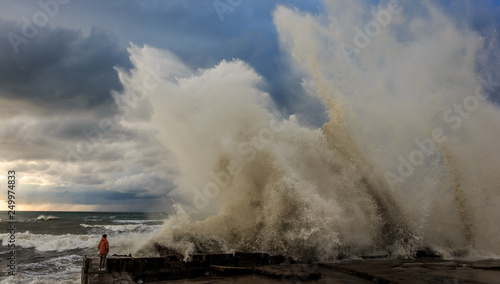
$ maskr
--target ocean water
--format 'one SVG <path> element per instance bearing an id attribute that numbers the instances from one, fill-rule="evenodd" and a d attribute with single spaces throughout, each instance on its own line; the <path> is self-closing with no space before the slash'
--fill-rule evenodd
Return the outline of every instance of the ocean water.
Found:
<path id="1" fill-rule="evenodd" d="M 5 222 L 8 218 L 7 212 L 3 211 L 0 216 L 1 244 L 0 256 L 2 260 L 0 283 L 4 284 L 11 283 L 80 283 L 80 277 L 83 255 L 98 254 L 97 246 L 103 233 L 107 233 L 110 246 L 110 255 L 135 253 L 143 241 L 159 230 L 166 216 L 162 213 L 129 213 L 107 212 L 16 212 L 16 271 L 15 276 L 7 276 L 7 268 L 4 261 L 9 255 L 10 250 L 7 244 L 10 233 L 5 233 L 9 225 Z"/>

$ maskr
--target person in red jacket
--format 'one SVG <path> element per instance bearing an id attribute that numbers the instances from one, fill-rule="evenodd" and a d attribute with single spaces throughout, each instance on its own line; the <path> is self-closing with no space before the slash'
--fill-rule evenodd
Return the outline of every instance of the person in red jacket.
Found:
<path id="1" fill-rule="evenodd" d="M 98 246 L 100 257 L 100 265 L 99 270 L 105 270 L 105 263 L 106 257 L 109 251 L 109 244 L 107 240 L 107 235 L 105 234 L 103 234 L 102 238 Z"/>

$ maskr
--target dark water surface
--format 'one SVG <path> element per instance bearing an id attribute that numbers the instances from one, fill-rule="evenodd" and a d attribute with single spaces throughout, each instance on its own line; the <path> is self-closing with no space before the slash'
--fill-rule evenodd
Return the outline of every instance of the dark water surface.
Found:
<path id="1" fill-rule="evenodd" d="M 11 235 L 8 230 L 13 224 L 15 228 L 15 239 L 16 271 L 15 276 L 8 276 L 9 267 L 2 265 L 0 276 L 0 283 L 80 283 L 80 273 L 82 257 L 85 254 L 97 254 L 97 246 L 102 234 L 107 233 L 111 248 L 110 254 L 115 254 L 129 253 L 129 247 L 141 239 L 159 229 L 167 215 L 166 213 L 94 212 L 38 212 L 34 211 L 16 212 L 14 223 L 9 223 L 9 214 L 3 210 L 0 214 L 0 232 L 1 247 L 0 256 L 3 260 L 10 256 L 11 248 L 7 246 Z"/>

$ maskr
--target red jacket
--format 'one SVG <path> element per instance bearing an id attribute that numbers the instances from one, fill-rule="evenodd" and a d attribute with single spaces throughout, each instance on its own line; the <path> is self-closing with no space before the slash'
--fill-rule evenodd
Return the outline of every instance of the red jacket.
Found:
<path id="1" fill-rule="evenodd" d="M 109 250 L 109 244 L 106 238 L 103 237 L 100 242 L 98 246 L 99 252 L 101 254 L 108 254 Z"/>

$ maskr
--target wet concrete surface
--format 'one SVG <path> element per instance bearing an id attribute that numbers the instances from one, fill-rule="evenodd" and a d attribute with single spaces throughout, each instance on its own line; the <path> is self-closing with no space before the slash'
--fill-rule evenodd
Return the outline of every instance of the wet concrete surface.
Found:
<path id="1" fill-rule="evenodd" d="M 319 283 L 323 284 L 332 283 L 344 284 L 367 283 L 373 283 L 373 282 L 347 273 L 339 272 L 326 267 L 318 267 L 316 271 L 321 274 L 321 278 L 316 280 L 306 279 L 298 277 L 292 277 L 272 278 L 260 275 L 254 275 L 256 274 L 224 277 L 202 277 L 193 279 L 175 280 L 169 281 L 153 282 L 156 284 L 167 284 L 171 283 L 180 284 L 224 284 L 229 283 L 252 284 L 257 283 L 261 284 L 280 283 Z M 292 268 L 288 267 L 288 269 L 293 270 Z"/>
<path id="2" fill-rule="evenodd" d="M 385 259 L 353 260 L 327 263 L 309 264 L 264 265 L 258 264 L 254 266 L 247 263 L 243 266 L 227 265 L 222 264 L 206 265 L 206 270 L 201 272 L 198 276 L 192 278 L 182 277 L 169 280 L 159 279 L 152 281 L 145 281 L 139 277 L 133 275 L 133 261 L 141 263 L 145 261 L 158 263 L 162 258 L 111 258 L 115 266 L 119 263 L 123 269 L 111 269 L 111 271 L 98 271 L 98 257 L 85 257 L 82 272 L 82 283 L 118 283 L 122 284 L 133 283 L 208 283 L 212 284 L 223 283 L 280 283 L 284 282 L 293 283 L 420 283 L 448 283 L 452 284 L 465 283 L 500 283 L 500 260 L 491 259 L 470 261 L 462 260 L 451 260 L 432 258 L 424 258 L 409 260 Z M 180 266 L 175 267 L 171 264 L 180 265 L 185 262 L 173 262 L 169 260 L 164 260 L 167 268 L 156 270 L 160 273 L 165 273 L 166 269 L 174 269 L 178 270 Z M 197 272 L 200 266 L 195 266 Z M 213 255 L 207 255 L 207 259 Z"/>
<path id="3" fill-rule="evenodd" d="M 354 261 L 335 263 L 327 263 L 321 265 L 323 266 L 375 282 L 386 283 L 481 283 L 500 283 L 500 260 L 489 260 L 471 261 L 455 260 L 433 259 L 403 260 L 392 260 L 384 259 L 380 260 Z"/>

